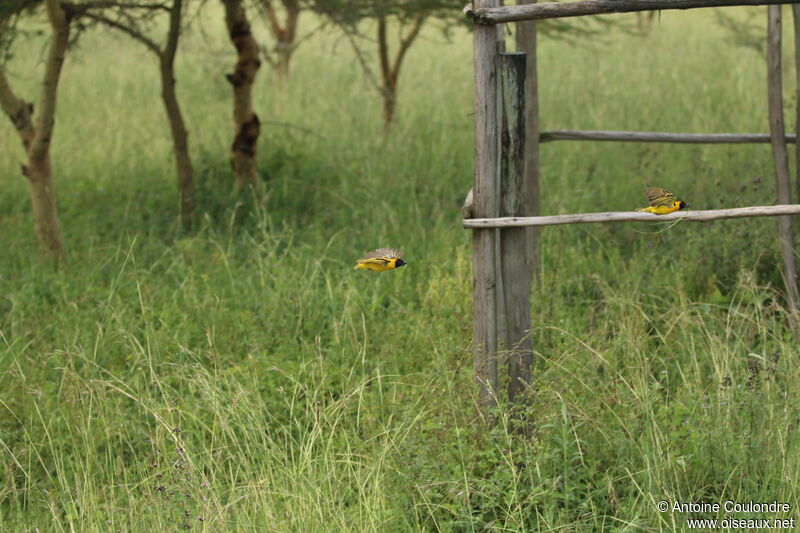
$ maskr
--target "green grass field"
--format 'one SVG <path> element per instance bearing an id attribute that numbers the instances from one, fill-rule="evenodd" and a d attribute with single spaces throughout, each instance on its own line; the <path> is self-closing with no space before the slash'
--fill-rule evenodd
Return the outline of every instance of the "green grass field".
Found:
<path id="1" fill-rule="evenodd" d="M 230 89 L 223 76 L 235 61 L 215 10 L 182 42 L 177 85 L 190 130 L 201 216 L 193 233 L 180 232 L 168 127 L 158 96 L 157 64 L 140 45 L 105 34 L 87 34 L 67 59 L 59 99 L 53 158 L 68 261 L 56 272 L 36 248 L 25 181 L 18 171 L 23 152 L 7 117 L 0 118 L 0 523 L 4 531 L 382 531 L 671 531 L 685 528 L 687 517 L 800 518 L 800 354 L 783 307 L 775 219 L 745 219 L 698 224 L 611 224 L 545 228 L 543 235 L 543 274 L 533 296 L 535 381 L 528 408 L 537 430 L 527 438 L 510 431 L 505 416 L 491 433 L 476 419 L 476 389 L 472 382 L 470 234 L 461 228 L 459 210 L 472 179 L 472 39 L 459 29 L 450 42 L 432 27 L 411 51 L 400 84 L 398 122 L 388 139 L 381 135 L 380 102 L 342 37 L 322 32 L 299 49 L 290 89 L 281 91 L 268 67 L 259 74 L 255 105 L 264 122 L 259 150 L 268 196 L 255 205 L 232 196 L 227 150 L 231 134 Z M 543 38 L 539 71 L 543 128 L 767 132 L 765 61 L 753 50 L 733 46 L 709 10 L 662 13 L 649 37 L 609 34 L 575 44 Z M 775 200 L 770 147 L 565 142 L 542 145 L 544 214 L 632 209 L 644 205 L 644 186 L 666 186 L 698 209 L 770 204 Z M 658 512 L 659 502 L 787 502 L 792 510 L 784 514 Z M 378 274 L 351 270 L 356 257 L 376 246 L 401 247 L 410 265 L 399 271 Z M 36 93 L 42 40 L 33 39 L 11 64 L 15 87 L 30 100 Z M 785 36 L 787 121 L 795 128 L 791 34 Z"/>

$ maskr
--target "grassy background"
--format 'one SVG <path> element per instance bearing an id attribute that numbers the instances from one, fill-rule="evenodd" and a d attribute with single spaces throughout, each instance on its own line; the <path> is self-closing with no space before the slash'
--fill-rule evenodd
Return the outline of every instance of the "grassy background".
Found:
<path id="1" fill-rule="evenodd" d="M 411 51 L 401 80 L 398 122 L 390 137 L 381 136 L 379 101 L 343 38 L 321 33 L 298 51 L 291 88 L 280 91 L 267 67 L 259 75 L 255 105 L 265 121 L 260 151 L 268 198 L 251 208 L 229 193 L 230 93 L 225 77 L 233 61 L 218 12 L 211 10 L 181 46 L 178 89 L 191 134 L 201 216 L 196 232 L 180 233 L 170 143 L 160 102 L 155 60 L 133 42 L 90 33 L 68 59 L 60 92 L 53 160 L 69 261 L 55 273 L 34 247 L 26 186 L 17 169 L 23 153 L 8 120 L 0 120 L 0 392 L 0 523 L 9 531 L 168 531 L 185 528 L 212 531 L 408 531 L 680 529 L 689 514 L 656 511 L 657 501 L 788 501 L 796 518 L 800 469 L 798 350 L 782 305 L 774 219 L 756 219 L 664 226 L 625 224 L 548 228 L 543 233 L 543 276 L 533 298 L 536 381 L 528 409 L 537 422 L 535 435 L 523 437 L 509 431 L 505 417 L 491 434 L 476 420 L 472 380 L 469 236 L 459 225 L 459 208 L 472 181 L 471 50 L 469 35 L 457 31 L 451 42 L 431 28 Z M 663 12 L 648 38 L 610 34 L 575 45 L 543 39 L 540 70 L 543 128 L 767 132 L 765 62 L 756 51 L 731 46 L 709 10 L 680 13 Z M 543 146 L 543 213 L 625 210 L 642 205 L 645 185 L 667 186 L 699 209 L 773 203 L 774 192 L 769 146 L 692 146 L 605 143 L 550 143 Z M 401 246 L 411 265 L 379 276 L 351 270 L 355 257 L 376 246 Z M 27 99 L 36 95 L 41 41 L 31 40 L 12 63 L 13 84 Z M 793 106 L 792 69 L 786 68 L 787 102 Z"/>

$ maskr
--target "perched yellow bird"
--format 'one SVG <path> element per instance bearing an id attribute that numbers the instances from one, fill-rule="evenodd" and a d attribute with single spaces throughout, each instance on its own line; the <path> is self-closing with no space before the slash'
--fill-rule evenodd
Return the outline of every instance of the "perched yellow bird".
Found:
<path id="1" fill-rule="evenodd" d="M 644 190 L 650 204 L 648 207 L 636 209 L 635 211 L 652 213 L 658 215 L 662 215 L 674 212 L 691 206 L 686 203 L 677 199 L 674 194 L 662 188 L 655 187 Z"/>
<path id="2" fill-rule="evenodd" d="M 402 254 L 399 250 L 387 248 L 379 248 L 368 253 L 363 257 L 357 261 L 355 269 L 361 269 L 377 271 L 383 271 L 395 269 L 407 265 L 401 258 Z"/>

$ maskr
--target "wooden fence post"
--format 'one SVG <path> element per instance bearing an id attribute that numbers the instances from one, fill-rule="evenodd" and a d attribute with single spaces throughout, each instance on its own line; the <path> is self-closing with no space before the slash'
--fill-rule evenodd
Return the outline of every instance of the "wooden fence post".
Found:
<path id="1" fill-rule="evenodd" d="M 788 153 L 785 140 L 785 129 L 783 113 L 781 58 L 781 5 L 770 5 L 768 9 L 767 44 L 767 69 L 769 122 L 776 181 L 777 199 L 778 204 L 792 204 L 788 160 Z M 798 309 L 797 271 L 794 248 L 794 239 L 791 216 L 780 216 L 778 226 L 779 238 L 783 261 L 783 277 L 785 285 L 787 304 L 793 312 Z"/>
<path id="2" fill-rule="evenodd" d="M 800 4 L 792 4 L 792 11 L 794 30 L 795 75 L 796 115 L 796 134 L 800 134 Z M 800 202 L 800 143 L 796 143 L 795 147 L 796 161 L 796 170 L 795 183 L 798 202 Z"/>
<path id="3" fill-rule="evenodd" d="M 473 35 L 474 54 L 475 134 L 473 201 L 473 217 L 495 217 L 498 212 L 497 178 L 498 160 L 498 126 L 497 29 L 491 25 L 475 25 Z M 479 386 L 479 403 L 485 417 L 490 421 L 489 410 L 496 404 L 497 376 L 497 344 L 496 245 L 496 228 L 473 231 L 473 319 L 474 343 L 473 347 L 475 378 Z M 475 7 L 497 7 L 498 0 L 474 0 Z"/>
<path id="4" fill-rule="evenodd" d="M 540 212 L 540 190 L 539 137 L 540 133 L 538 92 L 537 51 L 537 30 L 535 21 L 516 22 L 516 50 L 526 53 L 525 104 L 525 145 L 524 156 L 525 160 L 524 173 L 524 190 L 523 210 L 524 216 L 538 216 Z M 528 257 L 529 267 L 534 278 L 538 280 L 541 270 L 540 239 L 540 232 L 538 228 L 532 227 L 527 229 Z M 517 0 L 518 4 L 534 4 L 537 0 Z"/>
<path id="5" fill-rule="evenodd" d="M 504 337 L 502 341 L 507 356 L 509 377 L 508 390 L 509 401 L 514 401 L 525 389 L 531 378 L 532 352 L 530 302 L 531 273 L 528 265 L 527 228 L 503 228 L 500 232 L 500 260 L 504 308 L 499 311 L 505 318 Z M 500 216 L 520 216 L 524 213 L 525 201 L 525 108 L 526 53 L 500 53 L 501 104 L 500 197 Z"/>

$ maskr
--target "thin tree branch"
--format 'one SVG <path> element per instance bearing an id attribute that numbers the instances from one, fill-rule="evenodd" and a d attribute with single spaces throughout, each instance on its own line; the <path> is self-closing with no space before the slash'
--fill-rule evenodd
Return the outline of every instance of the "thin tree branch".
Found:
<path id="1" fill-rule="evenodd" d="M 264 120 L 260 123 L 283 127 L 291 129 L 295 129 L 304 133 L 318 138 L 326 141 L 330 140 L 325 136 L 318 133 L 311 128 L 285 122 L 270 120 Z"/>
<path id="2" fill-rule="evenodd" d="M 20 100 L 13 91 L 7 79 L 4 69 L 0 68 L 0 106 L 7 115 L 13 120 Z"/>
<path id="3" fill-rule="evenodd" d="M 308 40 L 315 34 L 326 27 L 328 23 L 326 22 L 321 22 L 315 29 L 311 30 L 304 35 L 298 40 L 293 43 L 292 47 L 293 49 L 298 47 L 304 42 Z"/>
<path id="4" fill-rule="evenodd" d="M 165 59 L 172 63 L 176 54 L 180 35 L 180 28 L 183 3 L 184 0 L 173 0 L 173 3 L 170 9 L 170 21 L 167 42 L 163 54 Z"/>
<path id="5" fill-rule="evenodd" d="M 393 83 L 392 79 L 393 73 L 389 58 L 389 49 L 387 34 L 387 25 L 385 17 L 381 16 L 378 20 L 377 33 L 379 58 L 382 76 L 384 84 L 383 90 L 388 92 Z"/>
<path id="6" fill-rule="evenodd" d="M 277 61 L 273 57 L 268 47 L 259 43 L 259 49 L 264 60 L 273 68 L 277 66 Z"/>
<path id="7" fill-rule="evenodd" d="M 52 27 L 52 38 L 46 63 L 42 92 L 40 97 L 39 110 L 35 127 L 35 134 L 30 147 L 30 158 L 34 160 L 42 157 L 48 151 L 55 120 L 55 112 L 58 83 L 69 39 L 70 28 L 66 13 L 61 6 L 59 0 L 46 0 L 45 5 L 48 18 Z"/>
<path id="8" fill-rule="evenodd" d="M 275 37 L 279 40 L 281 40 L 283 36 L 283 28 L 282 28 L 276 12 L 272 4 L 271 0 L 260 0 L 260 4 L 265 15 L 269 23 L 271 29 Z"/>
<path id="9" fill-rule="evenodd" d="M 404 37 L 401 40 L 400 46 L 392 70 L 393 77 L 398 77 L 400 67 L 407 52 L 420 32 L 426 18 L 426 15 L 419 15 L 415 20 L 410 32 Z"/>
<path id="10" fill-rule="evenodd" d="M 65 2 L 61 5 L 68 13 L 78 15 L 83 15 L 86 11 L 96 9 L 106 9 L 111 8 L 130 9 L 155 10 L 169 11 L 168 5 L 161 3 L 156 4 L 132 2 L 122 2 L 114 0 L 98 0 L 96 1 L 76 3 L 72 2 Z"/>
<path id="11" fill-rule="evenodd" d="M 355 41 L 350 31 L 345 28 L 342 28 L 346 37 L 350 43 L 365 74 L 369 81 L 378 92 L 384 92 L 372 70 L 369 66 L 362 52 Z"/>
<path id="12" fill-rule="evenodd" d="M 281 0 L 287 12 L 284 40 L 292 43 L 296 37 L 297 22 L 300 12 L 299 2 L 296 0 Z"/>
<path id="13" fill-rule="evenodd" d="M 95 13 L 86 13 L 85 16 L 90 19 L 118 30 L 124 33 L 143 44 L 154 53 L 161 58 L 163 52 L 157 43 L 139 31 L 120 22 L 116 21 Z"/>
<path id="14" fill-rule="evenodd" d="M 30 145 L 31 141 L 36 133 L 33 128 L 33 120 L 31 120 L 31 111 L 33 107 L 15 94 L 2 67 L 0 67 L 0 106 L 14 125 L 26 150 Z"/>
<path id="15" fill-rule="evenodd" d="M 261 10 L 266 18 L 273 35 L 280 41 L 283 37 L 283 29 L 280 21 L 274 7 L 272 7 L 272 0 L 261 0 Z"/>
<path id="16" fill-rule="evenodd" d="M 11 24 L 11 15 L 8 15 L 0 17 L 0 38 L 8 31 Z M 2 40 L 0 40 L 0 44 L 2 44 Z"/>
<path id="17" fill-rule="evenodd" d="M 31 110 L 32 106 L 16 96 L 7 78 L 4 70 L 0 66 L 0 106 L 11 120 L 18 132 L 26 149 L 28 148 L 35 134 L 31 117 Z"/>

